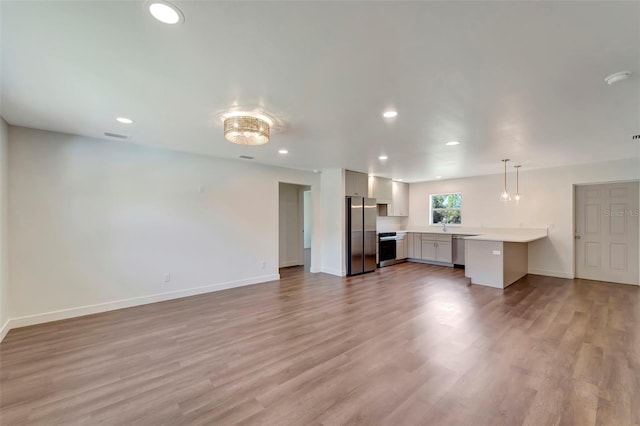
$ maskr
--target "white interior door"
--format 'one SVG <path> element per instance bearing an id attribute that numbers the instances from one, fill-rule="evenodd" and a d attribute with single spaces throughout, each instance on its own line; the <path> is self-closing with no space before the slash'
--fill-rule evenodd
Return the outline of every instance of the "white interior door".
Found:
<path id="1" fill-rule="evenodd" d="M 595 280 L 639 285 L 639 182 L 627 182 L 611 184 L 576 186 L 575 199 L 576 277 Z"/>

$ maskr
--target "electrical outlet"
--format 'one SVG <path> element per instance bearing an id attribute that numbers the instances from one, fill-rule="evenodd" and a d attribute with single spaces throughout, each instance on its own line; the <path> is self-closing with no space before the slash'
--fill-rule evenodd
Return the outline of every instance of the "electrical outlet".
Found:
<path id="1" fill-rule="evenodd" d="M 266 268 L 266 263 L 265 261 L 261 261 L 260 264 L 261 268 L 264 269 Z"/>
<path id="2" fill-rule="evenodd" d="M 167 283 L 171 281 L 171 274 L 169 273 L 165 273 L 164 276 L 164 282 Z"/>
<path id="3" fill-rule="evenodd" d="M 500 255 L 501 253 L 501 251 L 499 250 L 493 250 L 493 255 Z"/>

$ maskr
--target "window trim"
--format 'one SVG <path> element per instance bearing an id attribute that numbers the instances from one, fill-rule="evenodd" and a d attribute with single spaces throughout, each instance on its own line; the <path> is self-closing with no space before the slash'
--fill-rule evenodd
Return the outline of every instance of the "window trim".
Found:
<path id="1" fill-rule="evenodd" d="M 461 222 L 459 224 L 447 223 L 446 227 L 458 227 L 462 226 L 462 213 L 463 203 L 462 196 L 461 192 L 446 192 L 448 193 L 443 193 L 429 194 L 429 222 L 430 226 L 436 226 L 441 224 L 439 223 L 433 223 L 433 214 L 434 210 L 441 211 L 459 211 L 460 215 Z M 460 208 L 436 208 L 434 209 L 433 204 L 433 196 L 444 195 L 450 195 L 454 194 L 460 194 Z"/>

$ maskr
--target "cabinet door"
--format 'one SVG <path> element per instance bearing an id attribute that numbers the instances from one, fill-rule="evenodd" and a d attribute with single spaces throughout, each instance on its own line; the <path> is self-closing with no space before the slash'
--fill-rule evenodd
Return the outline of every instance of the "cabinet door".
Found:
<path id="1" fill-rule="evenodd" d="M 407 240 L 407 254 L 408 258 L 415 258 L 414 251 L 414 233 L 409 233 L 408 232 L 406 242 Z"/>
<path id="2" fill-rule="evenodd" d="M 408 212 L 409 208 L 408 203 L 409 189 L 409 185 L 405 183 L 399 182 L 393 182 L 392 190 L 393 212 L 393 216 L 408 216 Z"/>
<path id="3" fill-rule="evenodd" d="M 403 244 L 404 248 L 403 249 L 405 254 L 404 259 L 405 259 L 409 257 L 408 254 L 409 241 L 406 237 L 403 241 L 405 243 Z"/>
<path id="4" fill-rule="evenodd" d="M 373 177 L 371 186 L 372 192 L 371 197 L 376 199 L 378 203 L 389 204 L 387 203 L 392 203 L 393 194 L 392 185 L 392 180 L 390 179 L 378 177 Z"/>
<path id="5" fill-rule="evenodd" d="M 440 241 L 435 244 L 437 244 L 436 251 L 436 260 L 440 262 L 448 263 L 452 263 L 452 244 L 449 242 L 444 242 Z"/>
<path id="6" fill-rule="evenodd" d="M 345 175 L 345 192 L 347 196 L 353 196 L 368 197 L 368 178 L 367 174 L 363 173 L 355 172 L 346 170 Z"/>
<path id="7" fill-rule="evenodd" d="M 422 240 L 421 249 L 421 260 L 427 260 L 436 261 L 436 242 L 432 240 Z"/>
<path id="8" fill-rule="evenodd" d="M 415 234 L 414 237 L 414 249 L 413 258 L 420 259 L 422 258 L 422 248 L 421 234 Z"/>
<path id="9" fill-rule="evenodd" d="M 398 260 L 407 258 L 406 257 L 404 248 L 405 246 L 405 242 L 406 238 L 401 240 L 396 240 L 396 259 Z"/>

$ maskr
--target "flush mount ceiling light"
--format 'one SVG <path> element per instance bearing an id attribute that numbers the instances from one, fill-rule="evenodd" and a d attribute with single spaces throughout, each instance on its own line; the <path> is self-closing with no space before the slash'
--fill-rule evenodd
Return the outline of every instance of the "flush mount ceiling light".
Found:
<path id="1" fill-rule="evenodd" d="M 438 179 L 442 179 L 442 176 L 437 176 L 434 178 Z"/>
<path id="2" fill-rule="evenodd" d="M 503 159 L 501 160 L 504 164 L 504 189 L 502 193 L 501 194 L 501 199 L 505 201 L 509 200 L 510 196 L 507 190 L 507 162 L 511 161 L 509 160 L 511 159 Z"/>
<path id="3" fill-rule="evenodd" d="M 184 21 L 184 17 L 181 11 L 177 7 L 170 3 L 162 0 L 152 0 L 147 2 L 147 6 L 150 13 L 154 18 L 163 23 L 173 25 Z"/>
<path id="4" fill-rule="evenodd" d="M 605 81 L 610 85 L 611 85 L 617 82 L 627 79 L 631 75 L 631 71 L 622 71 L 610 75 L 605 78 Z"/>
<path id="5" fill-rule="evenodd" d="M 125 117 L 117 117 L 116 120 L 117 121 L 120 123 L 125 124 L 132 124 L 133 122 L 133 120 L 129 118 Z"/>
<path id="6" fill-rule="evenodd" d="M 398 115 L 397 111 L 392 110 L 388 110 L 388 111 L 383 112 L 383 117 L 388 118 L 393 118 L 397 116 Z"/>
<path id="7" fill-rule="evenodd" d="M 451 141 L 444 144 L 447 146 L 453 146 L 458 145 L 461 143 L 457 141 Z"/>
<path id="8" fill-rule="evenodd" d="M 272 120 L 264 115 L 260 114 L 256 115 L 239 112 L 235 112 L 223 115 L 224 125 L 224 135 L 225 139 L 233 143 L 244 145 L 261 145 L 265 144 L 269 141 L 270 133 L 270 129 L 273 124 Z"/>
<path id="9" fill-rule="evenodd" d="M 382 155 L 378 157 L 379 159 L 379 160 L 383 161 L 388 159 L 388 156 L 384 155 Z"/>
<path id="10" fill-rule="evenodd" d="M 285 149 L 281 149 L 277 152 L 280 154 L 288 154 L 289 151 Z"/>
<path id="11" fill-rule="evenodd" d="M 522 166 L 520 165 L 515 165 L 514 167 L 516 170 L 516 194 L 514 198 L 517 202 L 518 201 L 522 198 L 521 197 L 519 193 L 519 168 Z"/>

